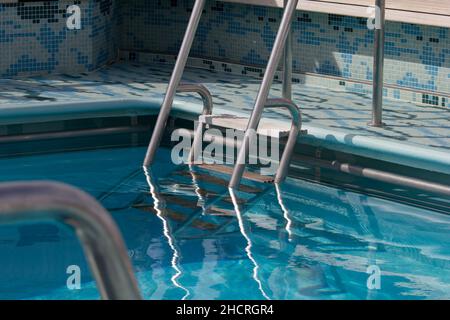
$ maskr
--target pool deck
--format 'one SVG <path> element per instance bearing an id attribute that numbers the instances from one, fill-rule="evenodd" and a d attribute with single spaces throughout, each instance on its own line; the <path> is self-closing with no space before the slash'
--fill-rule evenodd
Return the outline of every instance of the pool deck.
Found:
<path id="1" fill-rule="evenodd" d="M 301 107 L 303 118 L 303 129 L 308 129 L 308 135 L 298 138 L 303 142 L 379 159 L 450 174 L 450 109 L 415 104 L 408 102 L 386 99 L 384 107 L 385 128 L 374 128 L 367 125 L 371 116 L 371 97 L 364 95 L 309 86 L 297 83 L 293 85 L 294 101 Z M 112 114 L 156 114 L 162 101 L 172 68 L 169 64 L 139 64 L 126 61 L 122 61 L 88 74 L 39 76 L 20 79 L 0 79 L 0 134 L 2 134 L 1 125 L 8 124 L 62 119 L 70 117 L 77 118 Z M 206 84 L 214 96 L 214 114 L 226 113 L 239 115 L 250 114 L 261 79 L 236 74 L 215 72 L 204 69 L 188 67 L 182 81 Z M 184 94 L 177 97 L 174 103 L 173 115 L 192 118 L 200 113 L 202 105 L 197 96 Z M 266 110 L 265 117 L 289 120 L 282 110 L 278 111 Z M 281 85 L 275 82 L 270 96 L 277 97 L 281 96 Z"/>

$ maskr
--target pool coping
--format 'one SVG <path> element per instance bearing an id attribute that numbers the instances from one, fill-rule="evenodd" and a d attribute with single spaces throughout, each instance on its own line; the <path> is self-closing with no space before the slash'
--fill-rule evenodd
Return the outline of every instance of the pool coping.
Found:
<path id="1" fill-rule="evenodd" d="M 407 166 L 446 174 L 450 174 L 450 153 L 436 150 L 436 149 L 415 144 L 402 142 L 384 138 L 353 134 L 335 129 L 315 126 L 308 123 L 303 125 L 303 129 L 307 130 L 307 134 L 298 136 L 297 144 L 305 144 L 329 149 Z M 89 102 L 89 109 L 86 108 L 86 102 L 56 103 L 7 104 L 0 107 L 1 120 L 0 125 L 85 118 L 115 116 L 128 116 L 157 115 L 162 102 L 162 98 L 107 99 Z M 201 112 L 202 104 L 191 99 L 180 97 L 174 101 L 171 115 L 177 117 L 194 121 Z M 227 109 L 217 105 L 214 109 L 214 114 L 226 113 L 241 116 L 249 116 L 245 112 Z M 287 117 L 285 121 L 291 121 Z"/>

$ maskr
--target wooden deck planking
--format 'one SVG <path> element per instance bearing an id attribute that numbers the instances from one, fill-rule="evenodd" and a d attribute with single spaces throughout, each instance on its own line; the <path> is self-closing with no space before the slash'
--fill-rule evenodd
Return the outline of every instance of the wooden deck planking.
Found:
<path id="1" fill-rule="evenodd" d="M 390 21 L 394 21 L 426 25 L 446 27 L 450 27 L 450 0 L 387 0 L 386 20 Z M 375 0 L 299 0 L 298 10 L 318 12 L 361 17 L 368 17 L 367 7 L 374 5 Z M 268 6 L 275 7 L 283 7 L 283 0 L 224 0 L 224 2 L 229 2 Z"/>

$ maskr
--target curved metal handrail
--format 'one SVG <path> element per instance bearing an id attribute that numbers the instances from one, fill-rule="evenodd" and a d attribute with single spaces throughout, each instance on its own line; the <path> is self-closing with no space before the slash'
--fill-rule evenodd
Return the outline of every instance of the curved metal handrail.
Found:
<path id="1" fill-rule="evenodd" d="M 187 83 L 181 83 L 176 90 L 177 93 L 195 93 L 199 94 L 203 101 L 203 106 L 202 115 L 211 115 L 213 108 L 213 99 L 211 94 L 207 87 L 201 84 Z M 144 160 L 143 166 L 146 167 L 150 166 L 153 162 L 154 156 L 162 136 L 162 132 L 155 132 L 159 129 L 158 125 L 155 129 Z M 203 132 L 203 126 L 199 124 L 194 136 L 193 146 L 189 155 L 189 161 L 193 162 L 195 157 L 194 155 L 194 151 L 197 146 L 198 142 L 201 141 L 201 136 Z M 170 111 L 170 107 L 164 108 L 164 105 L 161 109 L 160 116 L 165 119 L 169 116 Z"/>
<path id="2" fill-rule="evenodd" d="M 200 19 L 205 6 L 206 0 L 195 0 L 191 13 L 185 34 L 182 41 L 181 45 L 169 83 L 153 132 L 147 151 L 143 166 L 148 166 L 152 164 L 156 152 L 160 144 L 167 121 L 170 114 L 174 98 L 182 77 L 195 36 Z"/>
<path id="3" fill-rule="evenodd" d="M 285 180 L 288 172 L 290 163 L 296 142 L 297 137 L 301 129 L 302 121 L 301 112 L 298 106 L 292 101 L 288 99 L 283 99 L 268 99 L 266 103 L 265 108 L 285 108 L 289 110 L 292 119 L 291 126 L 288 138 L 280 163 L 275 179 L 275 183 L 280 183 Z"/>
<path id="4" fill-rule="evenodd" d="M 0 184 L 0 224 L 52 219 L 73 227 L 81 241 L 86 257 L 103 299 L 124 300 L 137 300 L 141 297 L 129 258 L 121 235 L 116 225 L 106 210 L 91 196 L 80 190 L 65 184 L 47 181 L 40 182 L 16 182 Z"/>
<path id="5" fill-rule="evenodd" d="M 238 186 L 239 184 L 245 169 L 245 162 L 248 151 L 249 144 L 250 132 L 256 130 L 259 124 L 262 113 L 268 100 L 269 92 L 275 76 L 281 56 L 282 52 L 286 47 L 286 43 L 290 35 L 292 21 L 297 8 L 298 0 L 287 0 L 284 4 L 284 12 L 280 24 L 264 75 L 255 102 L 247 127 L 246 133 L 244 137 L 243 143 L 239 151 L 238 160 L 237 164 L 234 169 L 232 179 L 229 186 L 232 188 Z M 283 94 L 289 94 L 288 85 L 286 82 L 286 88 L 283 88 Z M 286 79 L 290 70 L 286 70 Z"/>
<path id="6" fill-rule="evenodd" d="M 296 139 L 301 129 L 302 119 L 300 110 L 296 104 L 288 99 L 278 98 L 276 99 L 268 99 L 264 107 L 265 108 L 285 108 L 289 110 L 292 120 L 291 126 L 288 138 L 275 179 L 275 183 L 281 183 L 286 178 L 288 171 L 290 162 L 294 149 L 296 143 Z M 249 138 L 247 132 L 254 128 L 248 128 L 240 149 L 244 152 L 240 152 L 230 181 L 229 188 L 237 188 L 239 185 L 245 169 L 245 159 L 247 159 Z M 256 128 L 259 124 L 259 120 L 256 126 Z"/>
<path id="7" fill-rule="evenodd" d="M 213 110 L 213 99 L 211 94 L 209 90 L 204 85 L 200 84 L 193 84 L 183 83 L 178 86 L 177 92 L 182 93 L 198 93 L 203 101 L 203 106 L 202 115 L 211 115 Z M 196 159 L 196 151 L 201 149 L 201 144 L 203 132 L 203 124 L 199 122 L 197 127 L 195 130 L 192 146 L 188 157 L 189 163 L 193 163 Z"/>
<path id="8" fill-rule="evenodd" d="M 199 94 L 203 101 L 203 109 L 202 114 L 205 115 L 210 115 L 212 114 L 213 104 L 213 99 L 211 94 L 207 87 L 202 84 L 186 83 L 182 83 L 178 86 L 177 91 L 179 93 L 195 93 Z"/>

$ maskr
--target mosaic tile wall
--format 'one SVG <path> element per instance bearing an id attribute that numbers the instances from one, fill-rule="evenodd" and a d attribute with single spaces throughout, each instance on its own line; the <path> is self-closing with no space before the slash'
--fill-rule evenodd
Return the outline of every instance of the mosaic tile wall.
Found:
<path id="1" fill-rule="evenodd" d="M 116 0 L 62 0 L 58 1 L 40 1 L 0 4 L 0 77 L 26 76 L 32 74 L 59 73 L 69 73 L 91 71 L 114 59 L 117 54 L 117 33 Z M 81 8 L 81 30 L 69 30 L 66 25 L 67 15 L 66 11 L 67 7 L 76 4 Z"/>
<path id="2" fill-rule="evenodd" d="M 354 80 L 350 87 L 355 91 L 366 87 L 358 82 L 372 81 L 372 54 L 373 32 L 367 29 L 366 19 L 328 14 L 304 12 L 298 11 L 293 23 L 294 35 L 294 68 L 295 72 L 318 74 Z M 208 1 L 191 54 L 191 56 L 255 66 L 264 66 L 269 55 L 281 16 L 281 9 Z M 386 61 L 385 82 L 393 87 L 408 88 L 437 94 L 421 96 L 426 104 L 445 105 L 450 93 L 450 40 L 449 29 L 444 28 L 388 22 L 386 37 Z M 176 54 L 180 44 L 192 6 L 193 0 L 167 0 L 163 1 L 147 0 L 121 0 L 121 11 L 123 16 L 120 49 Z M 400 98 L 400 90 L 392 90 L 394 98 Z"/>
<path id="3" fill-rule="evenodd" d="M 149 52 L 175 55 L 178 50 L 194 0 L 60 0 L 56 1 L 31 1 L 14 4 L 0 4 L 0 77 L 26 76 L 32 74 L 88 72 L 116 59 L 119 47 L 124 52 Z M 298 11 L 294 20 L 294 70 L 301 81 L 364 94 L 370 93 L 370 82 L 372 78 L 372 52 L 373 32 L 366 29 L 366 19 Z M 420 102 L 432 105 L 450 106 L 450 37 L 448 28 L 442 28 L 389 22 L 387 26 L 386 51 L 385 94 L 393 98 Z M 244 66 L 237 72 L 250 73 L 265 65 L 270 51 L 281 16 L 281 9 L 226 3 L 209 0 L 190 56 L 209 59 L 208 67 L 215 67 L 210 61 L 227 62 Z M 80 5 L 82 12 L 82 30 L 68 30 L 66 26 L 66 8 L 73 4 Z"/>

